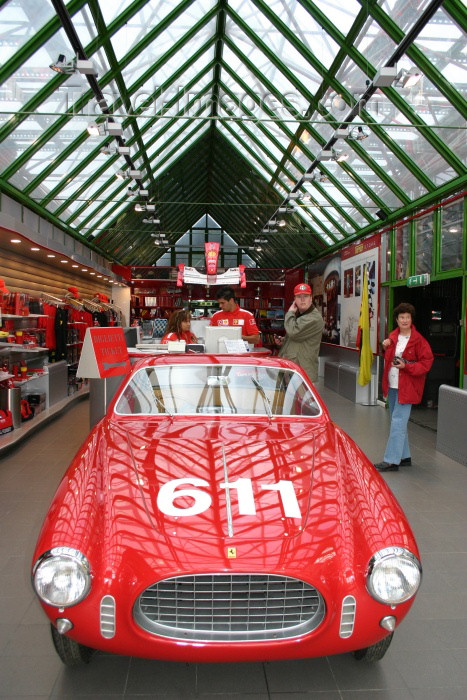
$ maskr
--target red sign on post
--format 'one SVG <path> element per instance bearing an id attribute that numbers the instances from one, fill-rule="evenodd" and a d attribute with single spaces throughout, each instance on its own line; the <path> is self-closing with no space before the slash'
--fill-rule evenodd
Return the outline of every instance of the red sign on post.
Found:
<path id="1" fill-rule="evenodd" d="M 87 329 L 82 351 L 76 375 L 83 378 L 97 378 L 106 379 L 127 374 L 130 370 L 130 363 L 123 328 L 119 327 L 92 327 Z"/>

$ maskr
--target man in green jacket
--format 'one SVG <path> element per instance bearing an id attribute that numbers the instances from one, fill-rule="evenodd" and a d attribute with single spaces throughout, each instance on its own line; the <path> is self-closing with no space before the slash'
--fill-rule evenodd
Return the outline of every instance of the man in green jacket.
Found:
<path id="1" fill-rule="evenodd" d="M 324 323 L 323 318 L 313 304 L 311 288 L 308 284 L 300 283 L 294 289 L 294 300 L 286 314 L 284 323 L 286 334 L 284 339 L 276 337 L 276 343 L 281 346 L 278 356 L 293 361 L 305 370 L 311 381 L 316 382 L 318 378 L 318 358 Z"/>

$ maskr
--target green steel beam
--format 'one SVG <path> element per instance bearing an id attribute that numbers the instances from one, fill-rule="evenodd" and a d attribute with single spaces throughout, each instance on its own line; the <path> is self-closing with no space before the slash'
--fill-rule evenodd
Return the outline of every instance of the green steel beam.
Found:
<path id="1" fill-rule="evenodd" d="M 42 27 L 38 31 L 34 33 L 33 37 L 27 42 L 16 52 L 11 57 L 0 69 L 0 84 L 4 84 L 29 58 L 42 48 L 44 44 L 61 29 L 61 22 L 56 14 Z M 70 13 L 75 13 L 87 4 L 87 0 L 72 0 L 68 5 Z M 11 0 L 6 0 L 8 1 L 2 4 L 7 4 Z M 62 79 L 66 79 L 65 75 Z"/>
<path id="2" fill-rule="evenodd" d="M 451 195 L 463 190 L 467 187 L 467 174 L 453 180 L 437 189 L 436 192 L 431 192 L 419 198 L 408 205 L 397 210 L 390 215 L 384 224 L 376 222 L 372 225 L 364 228 L 345 242 L 345 245 L 359 239 L 367 236 L 391 225 L 411 215 L 417 211 L 427 207 Z M 338 251 L 340 246 L 331 246 L 326 253 L 326 254 Z"/>

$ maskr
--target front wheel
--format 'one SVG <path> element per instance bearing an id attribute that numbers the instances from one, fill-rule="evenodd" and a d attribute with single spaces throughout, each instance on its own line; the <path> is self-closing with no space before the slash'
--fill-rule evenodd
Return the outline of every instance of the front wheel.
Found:
<path id="1" fill-rule="evenodd" d="M 370 662 L 378 661 L 382 659 L 388 649 L 393 637 L 393 632 L 379 642 L 369 647 L 355 651 L 353 652 L 354 658 L 358 660 L 362 660 Z"/>
<path id="2" fill-rule="evenodd" d="M 55 627 L 51 625 L 52 638 L 55 649 L 61 660 L 66 666 L 73 667 L 89 663 L 94 652 L 94 649 L 84 646 L 65 636 L 60 634 Z"/>

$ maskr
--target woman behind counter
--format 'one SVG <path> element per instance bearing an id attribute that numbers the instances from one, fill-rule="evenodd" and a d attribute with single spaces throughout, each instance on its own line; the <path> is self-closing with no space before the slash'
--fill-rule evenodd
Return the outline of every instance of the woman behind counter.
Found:
<path id="1" fill-rule="evenodd" d="M 410 303 L 401 303 L 393 310 L 397 327 L 382 344 L 385 353 L 382 383 L 383 395 L 387 396 L 391 420 L 389 437 L 382 462 L 374 465 L 379 472 L 398 471 L 399 465 L 408 466 L 412 464 L 408 440 L 408 422 L 413 404 L 419 404 L 422 399 L 426 375 L 430 369 L 433 362 L 433 354 L 427 341 L 415 328 L 413 322 L 415 315 L 415 309 Z"/>
<path id="2" fill-rule="evenodd" d="M 168 321 L 166 332 L 161 341 L 164 345 L 170 341 L 184 341 L 188 344 L 198 343 L 196 336 L 190 331 L 191 315 L 189 310 L 179 309 L 172 313 Z"/>

